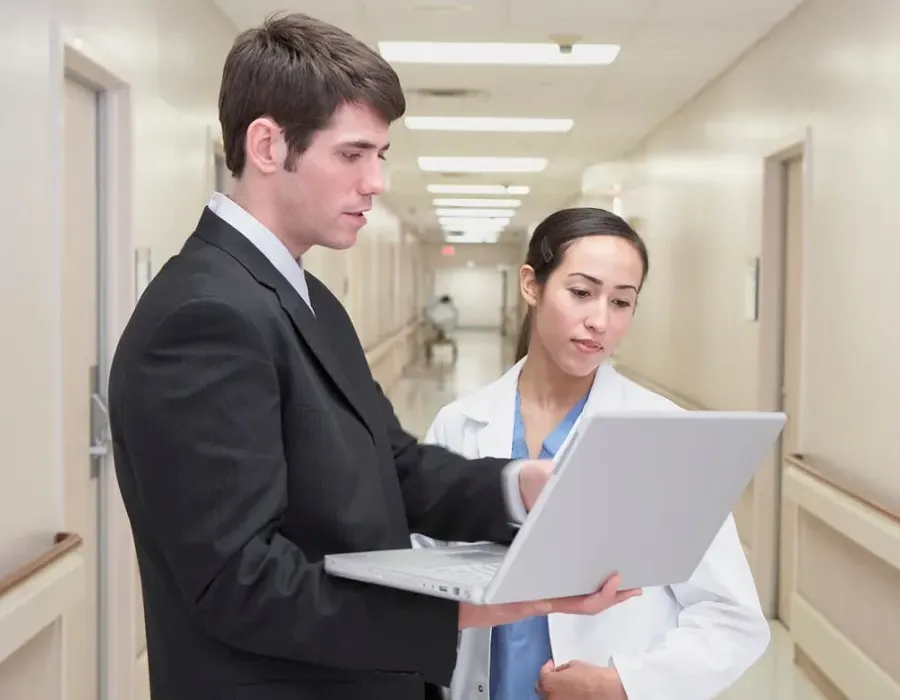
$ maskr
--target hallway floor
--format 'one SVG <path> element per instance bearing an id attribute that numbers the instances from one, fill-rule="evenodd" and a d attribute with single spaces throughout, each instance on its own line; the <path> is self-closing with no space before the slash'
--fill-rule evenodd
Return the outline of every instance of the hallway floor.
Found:
<path id="1" fill-rule="evenodd" d="M 449 351 L 442 353 L 443 348 L 436 349 L 433 367 L 414 367 L 391 389 L 390 396 L 398 416 L 405 428 L 420 437 L 424 436 L 433 418 L 442 407 L 456 398 L 480 387 L 499 377 L 513 362 L 512 342 L 506 342 L 497 334 L 492 332 L 467 331 L 457 333 L 459 355 L 455 366 L 449 362 Z M 822 698 L 792 662 L 792 646 L 789 633 L 779 622 L 772 622 L 772 643 L 763 658 L 733 687 L 720 697 L 724 700 L 822 700 Z"/>

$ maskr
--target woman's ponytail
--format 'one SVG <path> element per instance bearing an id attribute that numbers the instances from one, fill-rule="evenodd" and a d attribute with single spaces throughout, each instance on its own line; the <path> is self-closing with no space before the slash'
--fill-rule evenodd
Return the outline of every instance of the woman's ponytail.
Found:
<path id="1" fill-rule="evenodd" d="M 532 307 L 529 306 L 524 317 L 519 333 L 516 345 L 515 362 L 517 362 L 527 355 L 530 342 L 530 338 L 532 315 Z"/>

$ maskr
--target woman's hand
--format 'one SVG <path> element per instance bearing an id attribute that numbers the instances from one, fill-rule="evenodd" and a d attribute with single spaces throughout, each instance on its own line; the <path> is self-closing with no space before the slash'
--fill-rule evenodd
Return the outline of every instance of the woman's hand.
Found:
<path id="1" fill-rule="evenodd" d="M 542 700 L 627 700 L 627 696 L 618 674 L 614 668 L 600 667 L 580 661 L 573 661 L 556 666 L 551 659 L 542 667 L 536 691 Z"/>

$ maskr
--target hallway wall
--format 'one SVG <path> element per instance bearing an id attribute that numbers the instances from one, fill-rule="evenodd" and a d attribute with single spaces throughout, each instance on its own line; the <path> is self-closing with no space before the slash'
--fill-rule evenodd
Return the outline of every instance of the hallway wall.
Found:
<path id="1" fill-rule="evenodd" d="M 449 276 L 455 276 L 452 270 L 456 270 L 456 283 L 468 286 L 465 272 L 468 268 L 483 269 L 489 268 L 498 270 L 497 283 L 503 286 L 499 270 L 505 270 L 505 299 L 501 302 L 494 298 L 502 293 L 492 287 L 484 296 L 504 308 L 496 313 L 487 312 L 490 319 L 496 318 L 502 333 L 510 335 L 518 331 L 519 323 L 518 313 L 521 302 L 519 287 L 519 269 L 526 258 L 522 243 L 510 242 L 493 244 L 465 243 L 453 245 L 454 255 L 443 255 L 444 244 L 432 242 L 423 243 L 422 258 L 425 268 L 425 286 L 427 296 L 440 291 L 454 295 L 460 305 L 473 306 L 473 296 L 477 299 L 482 292 L 468 288 L 461 289 L 458 293 L 446 288 Z M 460 308 L 459 324 L 464 325 L 472 316 L 471 309 Z M 472 273 L 471 279 L 479 287 L 478 279 L 491 286 L 495 284 L 483 275 Z M 482 310 L 478 310 L 477 317 L 484 317 Z"/>
<path id="2" fill-rule="evenodd" d="M 651 272 L 631 337 L 621 346 L 621 360 L 644 376 L 706 408 L 749 408 L 760 403 L 760 325 L 744 319 L 745 273 L 748 261 L 762 253 L 764 157 L 811 131 L 808 159 L 801 408 L 802 421 L 797 427 L 801 449 L 814 467 L 812 476 L 789 469 L 783 486 L 788 497 L 801 503 L 791 526 L 799 546 L 794 577 L 804 619 L 792 621 L 803 646 L 850 697 L 900 697 L 900 631 L 878 621 L 900 618 L 900 450 L 895 439 L 900 386 L 899 278 L 894 273 L 900 250 L 895 230 L 900 213 L 896 184 L 900 179 L 900 131 L 896 128 L 900 96 L 900 4 L 875 0 L 810 0 L 707 90 L 656 130 L 633 156 L 624 201 L 626 217 L 637 217 L 651 252 Z M 750 522 L 755 536 L 761 524 Z"/>
<path id="3" fill-rule="evenodd" d="M 132 86 L 132 213 L 134 246 L 152 247 L 155 268 L 178 248 L 196 223 L 212 177 L 209 128 L 216 120 L 216 101 L 222 61 L 237 30 L 211 3 L 205 1 L 137 0 L 120 4 L 105 0 L 56 1 L 37 0 L 27 3 L 0 2 L 0 45 L 4 50 L 0 78 L 4 93 L 0 124 L 6 137 L 0 192 L 0 209 L 4 217 L 4 232 L 0 239 L 0 294 L 6 303 L 0 305 L 4 341 L 0 346 L 0 437 L 4 446 L 3 468 L 0 472 L 0 577 L 47 546 L 48 538 L 61 528 L 61 461 L 59 287 L 62 70 L 60 29 L 83 42 L 84 50 Z M 55 623 L 0 665 L 0 698 L 50 700 L 61 697 L 59 625 Z M 15 622 L 6 618 L 4 632 Z"/>

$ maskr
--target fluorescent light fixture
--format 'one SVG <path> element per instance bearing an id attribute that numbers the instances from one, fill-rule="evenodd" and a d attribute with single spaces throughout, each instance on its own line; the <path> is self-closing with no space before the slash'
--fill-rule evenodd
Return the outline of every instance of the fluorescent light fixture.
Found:
<path id="1" fill-rule="evenodd" d="M 432 203 L 437 207 L 475 207 L 498 208 L 515 208 L 520 206 L 521 201 L 517 199 L 499 199 L 477 198 L 435 198 Z"/>
<path id="2" fill-rule="evenodd" d="M 468 157 L 453 156 L 449 157 L 418 157 L 419 168 L 423 171 L 446 172 L 494 173 L 503 172 L 542 172 L 546 167 L 548 162 L 546 158 L 512 157 Z"/>
<path id="3" fill-rule="evenodd" d="M 444 241 L 449 244 L 466 243 L 496 243 L 499 236 L 499 232 L 465 232 L 463 233 L 445 233 L 444 237 Z"/>
<path id="4" fill-rule="evenodd" d="M 446 231 L 499 231 L 505 228 L 509 225 L 510 219 L 506 218 L 488 219 L 462 219 L 451 217 L 442 217 L 439 221 L 441 228 Z"/>
<path id="5" fill-rule="evenodd" d="M 473 218 L 499 217 L 512 218 L 516 213 L 514 209 L 493 209 L 487 208 L 483 209 L 467 208 L 438 208 L 435 213 L 439 218 L 444 217 Z"/>
<path id="6" fill-rule="evenodd" d="M 464 230 L 499 230 L 505 228 L 509 223 L 509 219 L 504 218 L 496 219 L 483 219 L 479 220 L 442 217 L 439 222 L 443 229 L 459 231 Z"/>
<path id="7" fill-rule="evenodd" d="M 504 43 L 482 42 L 379 42 L 378 48 L 383 58 L 392 63 L 451 64 L 578 66 L 595 65 L 607 65 L 613 62 L 620 52 L 620 46 L 613 44 L 574 44 L 565 51 L 557 43 Z"/>
<path id="8" fill-rule="evenodd" d="M 568 132 L 575 122 L 571 119 L 551 118 L 515 118 L 493 117 L 447 117 L 409 116 L 404 119 L 406 127 L 412 130 L 484 132 Z"/>
<path id="9" fill-rule="evenodd" d="M 439 184 L 431 184 L 427 186 L 428 193 L 437 194 L 470 195 L 514 195 L 521 196 L 529 194 L 530 190 L 529 186 L 505 185 L 483 185 L 473 184 L 469 185 Z"/>

